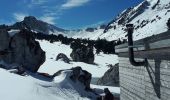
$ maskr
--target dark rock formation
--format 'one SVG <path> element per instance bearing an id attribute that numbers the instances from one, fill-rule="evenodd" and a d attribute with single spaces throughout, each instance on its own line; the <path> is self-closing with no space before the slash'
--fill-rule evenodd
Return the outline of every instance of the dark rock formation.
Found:
<path id="1" fill-rule="evenodd" d="M 77 46 L 79 45 L 73 43 L 72 45 L 71 43 L 71 48 L 73 49 L 72 53 L 70 55 L 73 60 L 74 61 L 79 62 L 83 62 L 91 64 L 95 63 L 94 62 L 94 58 L 93 47 L 85 46 L 86 45 L 81 45 Z"/>
<path id="2" fill-rule="evenodd" d="M 9 35 L 7 31 L 5 30 L 0 30 L 0 61 L 3 61 L 8 64 L 14 64 L 22 67 L 33 72 L 35 72 L 39 69 L 40 65 L 44 63 L 45 59 L 45 53 L 41 48 L 39 44 L 35 39 L 32 33 L 26 30 L 22 30 L 18 33 L 14 34 L 11 38 Z"/>
<path id="3" fill-rule="evenodd" d="M 135 18 L 141 14 L 147 9 L 148 9 L 149 4 L 150 5 L 148 1 L 146 0 L 140 4 L 141 5 L 136 8 L 135 7 L 131 7 L 127 9 L 121 13 L 116 17 L 117 18 L 113 20 L 109 23 L 108 24 L 105 29 L 104 32 L 105 33 L 109 31 L 110 29 L 114 28 L 115 30 L 115 27 L 113 26 L 116 22 L 118 25 L 126 26 L 125 25 L 130 22 Z"/>
<path id="4" fill-rule="evenodd" d="M 82 70 L 82 68 L 78 66 L 78 67 L 73 68 L 71 69 L 72 71 L 72 76 L 71 74 L 70 79 L 74 80 L 72 81 L 77 81 L 79 77 Z"/>
<path id="5" fill-rule="evenodd" d="M 169 18 L 166 24 L 167 24 L 168 30 L 170 30 L 170 18 Z"/>
<path id="6" fill-rule="evenodd" d="M 90 91 L 91 90 L 90 85 L 91 80 L 92 76 L 91 73 L 87 72 L 87 71 L 82 69 L 82 68 L 78 66 L 70 69 L 71 71 L 72 69 L 72 74 L 70 75 L 70 79 L 74 82 L 80 81 L 78 82 L 82 83 L 85 87 L 85 90 Z M 61 74 L 62 71 L 65 71 L 63 70 L 59 70 L 58 72 L 54 73 L 53 77 L 55 77 Z"/>
<path id="7" fill-rule="evenodd" d="M 59 53 L 56 58 L 56 62 L 57 60 L 61 60 L 64 61 L 66 63 L 70 63 L 70 59 L 64 54 L 63 53 Z"/>
<path id="8" fill-rule="evenodd" d="M 2 30 L 1 28 L 0 33 L 0 54 L 4 53 L 9 46 L 10 38 L 9 33 L 8 35 L 6 30 Z"/>
<path id="9" fill-rule="evenodd" d="M 23 76 L 27 75 L 26 70 L 21 66 L 19 66 L 13 69 L 9 70 L 10 73 L 13 73 Z"/>
<path id="10" fill-rule="evenodd" d="M 114 86 L 119 86 L 119 65 L 117 64 L 113 65 L 115 66 L 111 65 L 107 65 L 111 68 L 106 72 L 105 72 L 104 76 L 98 80 L 97 84 L 100 85 Z"/>
<path id="11" fill-rule="evenodd" d="M 89 32 L 93 32 L 97 29 L 95 28 L 87 28 L 86 31 Z"/>
<path id="12" fill-rule="evenodd" d="M 78 80 L 79 81 L 85 85 L 85 89 L 88 90 L 90 90 L 90 84 L 92 76 L 91 73 L 87 72 L 86 70 L 82 70 L 82 68 L 78 66 L 79 67 L 77 67 L 70 69 L 74 71 L 72 71 L 72 75 L 69 77 L 74 81 Z M 82 73 L 84 74 L 81 74 Z"/>
<path id="13" fill-rule="evenodd" d="M 60 32 L 65 32 L 66 30 L 59 28 L 53 25 L 47 23 L 40 20 L 37 20 L 35 17 L 31 16 L 27 16 L 29 17 L 25 17 L 23 21 L 15 23 L 15 24 L 10 27 L 13 29 L 23 29 L 28 28 L 26 29 L 32 30 L 46 34 L 50 33 L 49 32 L 49 31 L 53 32 L 57 31 Z"/>
<path id="14" fill-rule="evenodd" d="M 105 29 L 106 27 L 106 25 L 100 25 L 100 29 Z"/>

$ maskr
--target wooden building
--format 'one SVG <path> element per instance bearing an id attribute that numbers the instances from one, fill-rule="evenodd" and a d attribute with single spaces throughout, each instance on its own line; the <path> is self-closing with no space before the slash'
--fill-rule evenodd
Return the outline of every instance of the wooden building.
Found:
<path id="1" fill-rule="evenodd" d="M 145 62 L 145 64 L 144 65 L 134 66 L 130 61 L 128 48 L 129 48 L 128 44 L 123 44 L 116 47 L 116 53 L 118 53 L 119 59 L 119 66 L 120 86 L 120 91 L 121 89 L 120 95 L 120 99 L 123 100 L 170 100 L 170 31 L 168 31 L 163 33 L 149 37 L 136 41 L 133 43 L 134 55 L 134 60 L 137 62 Z"/>

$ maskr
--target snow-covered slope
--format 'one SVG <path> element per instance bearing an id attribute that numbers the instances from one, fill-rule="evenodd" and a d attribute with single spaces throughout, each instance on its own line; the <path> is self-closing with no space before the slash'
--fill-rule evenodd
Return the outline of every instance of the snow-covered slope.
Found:
<path id="1" fill-rule="evenodd" d="M 58 71 L 58 70 L 65 69 L 69 69 L 73 67 L 80 66 L 85 70 L 90 71 L 88 72 L 92 73 L 92 77 L 102 77 L 104 74 L 109 68 L 106 66 L 109 64 L 116 65 L 114 64 L 118 63 L 118 59 L 117 55 L 109 54 L 103 54 L 95 55 L 95 60 L 94 62 L 98 65 L 85 64 L 87 63 L 79 62 L 71 62 L 71 64 L 64 63 L 63 61 L 56 61 L 56 58 L 59 53 L 63 53 L 67 55 L 69 58 L 72 51 L 72 50 L 69 45 L 65 45 L 60 43 L 62 42 L 57 42 L 51 43 L 47 41 L 43 40 L 44 41 L 39 41 L 40 43 L 41 48 L 46 52 L 46 62 L 40 67 L 39 72 L 49 72 L 47 73 L 52 74 Z"/>
<path id="2" fill-rule="evenodd" d="M 28 72 L 28 76 L 20 76 L 9 72 L 5 70 L 0 68 L 0 96 L 2 100 L 90 100 L 95 100 L 96 96 L 94 93 L 89 92 L 85 91 L 83 85 L 79 82 L 74 82 L 70 80 L 70 78 L 71 70 L 66 70 L 62 72 L 59 76 L 57 76 L 53 79 L 42 76 L 41 75 Z M 46 60 L 44 64 L 40 67 L 39 72 L 45 73 L 49 73 L 51 75 L 62 69 L 69 69 L 73 67 L 80 66 L 85 70 L 86 70 L 91 73 L 92 73 L 92 77 L 101 77 L 109 68 L 105 65 L 118 63 L 118 57 L 115 55 L 106 55 L 104 54 L 96 55 L 95 63 L 99 65 L 92 65 L 81 62 L 72 62 L 71 64 L 67 64 L 62 61 L 55 61 L 57 54 L 62 53 L 66 54 L 69 57 L 71 50 L 69 46 L 68 45 L 64 45 L 59 42 L 54 42 L 53 44 L 47 41 L 43 40 L 44 41 L 39 41 L 41 46 L 44 51 L 46 51 Z M 91 87 L 98 93 L 102 94 L 104 88 L 108 88 L 110 89 L 112 93 L 120 93 L 120 89 L 119 87 L 115 87 L 101 86 L 91 84 Z"/>
<path id="3" fill-rule="evenodd" d="M 125 35 L 127 34 L 125 25 L 128 23 L 131 23 L 135 25 L 134 38 L 136 40 L 146 37 L 163 32 L 167 31 L 167 28 L 166 23 L 170 17 L 170 0 L 146 0 L 144 1 L 135 7 L 132 7 L 125 10 L 121 13 L 112 21 L 111 21 L 105 29 L 99 29 L 99 28 L 93 32 L 88 32 L 84 30 L 80 31 L 75 34 L 71 34 L 72 37 L 77 38 L 87 38 L 97 40 L 95 39 L 101 38 L 105 38 L 108 40 L 117 40 L 118 38 L 122 39 L 126 39 Z M 76 32 L 71 32 L 74 33 Z"/>
<path id="4" fill-rule="evenodd" d="M 88 38 L 92 40 L 97 40 L 99 37 L 100 39 L 100 37 L 103 33 L 104 29 L 97 28 L 97 29 L 92 32 L 85 31 L 87 30 L 85 29 L 78 31 L 69 31 L 66 35 L 67 37 L 78 38 L 88 39 Z"/>
<path id="5" fill-rule="evenodd" d="M 91 97 L 95 97 L 94 94 L 90 94 L 85 91 L 82 89 L 82 85 L 78 83 L 77 84 L 71 83 L 72 82 L 68 79 L 67 75 L 69 75 L 69 70 L 62 73 L 60 76 L 56 77 L 58 79 L 55 79 L 51 81 L 43 81 L 36 78 L 34 78 L 36 76 L 37 77 L 41 77 L 35 74 L 31 74 L 33 75 L 34 77 L 33 77 L 31 76 L 19 76 L 8 72 L 2 69 L 0 69 L 0 91 L 0 96 L 2 100 L 69 100 L 90 100 L 85 97 L 91 96 Z M 82 95 L 83 93 L 84 95 Z M 81 96 L 85 96 L 83 97 Z M 59 79 L 61 80 L 58 80 Z"/>
<path id="6" fill-rule="evenodd" d="M 11 26 L 11 27 L 15 29 L 19 27 L 20 28 L 26 27 L 31 29 L 32 31 L 37 32 L 41 32 L 45 34 L 54 34 L 59 35 L 57 34 L 62 34 L 68 37 L 79 38 L 88 38 L 93 40 L 97 40 L 99 38 L 106 39 L 110 41 L 112 40 L 125 39 L 126 39 L 126 33 L 127 35 L 126 28 L 126 24 L 130 23 L 134 24 L 135 28 L 134 35 L 134 39 L 137 40 L 146 37 L 163 32 L 167 31 L 167 27 L 166 24 L 169 18 L 170 14 L 170 0 L 144 0 L 143 2 L 138 5 L 137 6 L 126 9 L 122 12 L 113 20 L 106 26 L 104 24 L 104 28 L 102 25 L 97 27 L 98 28 L 89 28 L 77 30 L 66 30 L 44 22 L 36 19 L 35 17 L 31 16 L 25 17 L 24 21 L 21 22 L 17 22 L 17 23 Z"/>

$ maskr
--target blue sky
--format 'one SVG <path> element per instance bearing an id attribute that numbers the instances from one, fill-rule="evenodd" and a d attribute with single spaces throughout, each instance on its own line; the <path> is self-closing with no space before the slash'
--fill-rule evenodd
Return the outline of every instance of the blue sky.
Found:
<path id="1" fill-rule="evenodd" d="M 1 0 L 0 7 L 0 13 L 1 11 L 0 20 L 0 24 L 12 24 L 16 22 L 17 21 L 22 21 L 24 17 L 29 15 L 37 17 L 39 19 L 44 21 L 66 29 L 75 29 L 88 27 L 92 27 L 103 23 L 107 23 L 117 16 L 120 12 L 129 7 L 135 6 L 136 5 L 143 1 L 144 0 Z"/>

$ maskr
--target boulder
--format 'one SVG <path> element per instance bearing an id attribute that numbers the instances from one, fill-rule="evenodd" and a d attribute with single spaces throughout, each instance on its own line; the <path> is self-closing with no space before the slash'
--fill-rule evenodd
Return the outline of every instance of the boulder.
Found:
<path id="1" fill-rule="evenodd" d="M 76 48 L 73 48 L 73 50 L 71 54 L 70 55 L 73 60 L 73 61 L 80 62 L 84 62 L 90 64 L 94 64 L 94 58 L 93 47 L 85 46 L 86 45 L 82 45 Z"/>
<path id="2" fill-rule="evenodd" d="M 0 29 L 0 53 L 4 52 L 7 48 L 8 49 L 9 43 L 10 41 L 10 37 L 8 33 L 7 35 L 7 31 L 2 29 Z"/>
<path id="3" fill-rule="evenodd" d="M 79 82 L 81 79 L 82 84 L 83 82 L 86 88 L 84 89 L 88 90 L 92 90 L 90 88 L 90 83 L 92 78 L 92 74 L 85 70 L 83 70 L 81 71 L 85 74 L 84 75 L 80 75 L 79 78 Z"/>
<path id="4" fill-rule="evenodd" d="M 66 63 L 70 63 L 70 59 L 64 54 L 63 53 L 59 53 L 56 58 L 56 61 L 61 60 L 65 62 Z"/>
<path id="5" fill-rule="evenodd" d="M 71 73 L 69 77 L 73 82 L 78 82 L 82 83 L 85 87 L 86 92 L 87 91 L 90 91 L 91 90 L 90 85 L 91 80 L 92 76 L 91 73 L 90 73 L 85 70 L 83 70 L 80 66 L 78 66 L 76 67 L 69 69 L 70 71 L 71 69 Z M 59 70 L 59 71 L 53 74 L 52 76 L 53 78 L 60 75 L 64 70 Z"/>
<path id="6" fill-rule="evenodd" d="M 111 68 L 110 69 L 106 71 L 103 77 L 98 80 L 97 84 L 99 85 L 114 86 L 119 86 L 119 66 L 120 65 L 116 64 L 114 66 L 110 64 L 111 65 L 107 65 Z"/>
<path id="7" fill-rule="evenodd" d="M 27 75 L 25 68 L 21 67 L 23 66 L 19 66 L 15 68 L 9 70 L 9 72 L 13 73 L 24 76 Z"/>
<path id="8" fill-rule="evenodd" d="M 73 68 L 71 69 L 72 71 L 72 75 L 70 77 L 73 81 L 77 81 L 79 77 L 82 70 L 82 68 L 78 66 L 78 67 Z"/>
<path id="9" fill-rule="evenodd" d="M 90 88 L 90 84 L 92 76 L 91 73 L 87 72 L 89 71 L 83 70 L 82 69 L 82 68 L 78 66 L 76 67 L 71 69 L 72 71 L 72 75 L 69 77 L 74 81 L 76 81 L 77 80 L 85 85 L 85 90 L 92 90 Z"/>
<path id="10" fill-rule="evenodd" d="M 8 64 L 15 64 L 23 67 L 24 68 L 33 72 L 37 72 L 39 68 L 45 61 L 45 53 L 41 48 L 38 42 L 36 41 L 35 40 L 33 33 L 26 30 L 22 30 L 19 32 L 15 34 L 11 37 L 9 36 L 8 32 L 4 30 L 5 31 L 0 31 L 1 37 L 0 35 L 0 40 L 4 42 L 0 42 L 0 61 L 2 60 L 3 61 Z"/>

